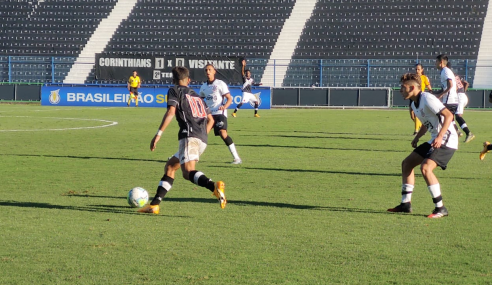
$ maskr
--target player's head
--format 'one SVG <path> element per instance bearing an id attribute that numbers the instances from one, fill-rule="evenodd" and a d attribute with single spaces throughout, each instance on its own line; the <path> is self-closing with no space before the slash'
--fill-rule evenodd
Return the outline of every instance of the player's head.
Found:
<path id="1" fill-rule="evenodd" d="M 245 73 L 246 78 L 251 78 L 251 72 L 248 68 L 247 70 L 246 68 Z"/>
<path id="2" fill-rule="evenodd" d="M 188 85 L 190 81 L 189 74 L 189 70 L 185 67 L 179 66 L 177 66 L 172 69 L 173 81 L 173 83 L 177 85 Z"/>
<path id="3" fill-rule="evenodd" d="M 436 56 L 436 68 L 438 68 L 440 70 L 444 68 L 447 64 L 449 60 L 448 61 L 448 56 L 444 54 L 443 54 Z"/>
<path id="4" fill-rule="evenodd" d="M 132 73 L 135 78 L 137 75 L 137 71 L 135 70 L 134 69 Z"/>
<path id="5" fill-rule="evenodd" d="M 420 84 L 421 86 L 421 79 L 419 75 L 417 74 L 411 73 L 407 73 L 403 75 L 402 75 L 400 79 L 401 87 L 400 91 L 404 99 L 410 99 L 414 97 L 420 93 L 421 89 Z"/>
<path id="6" fill-rule="evenodd" d="M 424 75 L 425 73 L 424 74 L 424 69 L 421 63 L 417 63 L 415 66 L 415 70 L 417 75 Z"/>
<path id="7" fill-rule="evenodd" d="M 446 65 L 447 68 L 451 69 L 452 67 L 452 66 L 451 62 L 448 61 Z"/>
<path id="8" fill-rule="evenodd" d="M 205 66 L 205 68 L 204 70 L 208 80 L 211 81 L 213 81 L 215 78 L 216 70 L 213 64 L 209 63 Z"/>

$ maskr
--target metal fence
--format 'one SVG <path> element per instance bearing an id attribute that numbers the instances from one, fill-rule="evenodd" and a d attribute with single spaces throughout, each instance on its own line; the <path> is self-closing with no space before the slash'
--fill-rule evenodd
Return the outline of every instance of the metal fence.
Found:
<path id="1" fill-rule="evenodd" d="M 423 65 L 425 73 L 429 78 L 433 87 L 439 87 L 439 72 L 435 67 L 435 59 L 350 59 L 304 59 L 276 60 L 270 61 L 266 59 L 248 59 L 248 67 L 251 71 L 256 82 L 261 82 L 267 64 L 273 64 L 274 76 L 272 87 L 399 87 L 399 77 L 404 73 L 413 71 L 417 62 Z M 75 61 L 75 57 L 12 56 L 11 56 L 0 56 L 0 82 L 7 83 L 62 83 Z M 458 60 L 451 60 L 453 71 L 463 77 L 473 86 L 473 83 L 477 61 L 470 59 L 462 59 Z M 89 84 L 116 84 L 125 82 L 108 80 L 100 81 L 95 80 L 92 71 L 83 82 Z M 282 79 L 275 76 L 275 71 L 280 68 L 287 69 Z M 144 79 L 144 83 L 170 84 L 171 82 L 165 81 L 157 82 Z"/>

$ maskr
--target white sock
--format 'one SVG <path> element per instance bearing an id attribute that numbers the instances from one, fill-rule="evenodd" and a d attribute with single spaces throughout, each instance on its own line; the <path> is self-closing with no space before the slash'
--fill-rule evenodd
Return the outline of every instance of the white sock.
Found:
<path id="1" fill-rule="evenodd" d="M 400 203 L 407 203 L 411 202 L 411 197 L 413 192 L 414 186 L 415 185 L 407 184 L 403 184 L 402 187 L 402 202 Z"/>
<path id="2" fill-rule="evenodd" d="M 240 158 L 239 157 L 234 143 L 228 146 L 230 151 L 234 158 L 235 159 L 240 160 Z"/>
<path id="3" fill-rule="evenodd" d="M 436 184 L 428 186 L 429 191 L 433 199 L 433 201 L 435 204 L 435 206 L 439 208 L 443 206 L 442 198 L 441 193 L 440 184 Z"/>

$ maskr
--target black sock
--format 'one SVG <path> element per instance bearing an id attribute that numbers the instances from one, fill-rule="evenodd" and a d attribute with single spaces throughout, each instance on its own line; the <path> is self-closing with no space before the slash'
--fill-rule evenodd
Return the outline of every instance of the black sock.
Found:
<path id="1" fill-rule="evenodd" d="M 208 189 L 213 192 L 215 188 L 215 184 L 212 180 L 205 176 L 205 174 L 199 171 L 191 171 L 189 174 L 189 181 L 197 185 Z"/>
<path id="2" fill-rule="evenodd" d="M 487 146 L 487 150 L 492 150 L 492 144 L 490 144 Z"/>
<path id="3" fill-rule="evenodd" d="M 167 193 L 172 187 L 172 186 L 174 179 L 166 175 L 164 175 L 161 180 L 160 185 L 158 186 L 156 194 L 150 204 L 151 205 L 159 205 L 162 200 Z"/>

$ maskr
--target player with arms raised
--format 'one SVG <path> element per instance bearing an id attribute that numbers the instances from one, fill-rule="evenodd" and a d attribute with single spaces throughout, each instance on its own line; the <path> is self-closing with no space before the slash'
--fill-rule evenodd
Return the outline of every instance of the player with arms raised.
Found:
<path id="1" fill-rule="evenodd" d="M 439 165 L 444 171 L 458 146 L 458 137 L 456 131 L 452 125 L 454 118 L 453 114 L 432 93 L 421 92 L 420 81 L 420 77 L 415 74 L 406 74 L 401 77 L 401 87 L 400 91 L 404 99 L 412 101 L 411 106 L 414 112 L 423 124 L 421 128 L 410 144 L 416 149 L 402 161 L 402 197 L 401 204 L 393 208 L 387 210 L 390 212 L 401 212 L 408 213 L 412 212 L 411 203 L 411 198 L 415 183 L 414 168 L 419 165 L 429 191 L 435 204 L 435 209 L 427 218 L 440 218 L 448 215 L 448 212 L 443 203 L 439 181 L 432 171 Z M 427 142 L 421 144 L 417 146 L 419 140 L 428 130 L 431 134 L 431 139 Z"/>
<path id="2" fill-rule="evenodd" d="M 157 133 L 152 140 L 150 144 L 151 151 L 155 150 L 157 144 L 165 130 L 175 115 L 179 126 L 178 141 L 179 139 L 179 151 L 172 157 L 167 162 L 165 166 L 165 173 L 160 182 L 155 196 L 149 205 L 139 210 L 139 212 L 159 214 L 159 205 L 163 198 L 171 188 L 174 181 L 175 173 L 181 166 L 183 178 L 199 186 L 209 189 L 219 200 L 221 208 L 225 208 L 227 202 L 224 192 L 225 183 L 221 181 L 215 183 L 202 172 L 195 170 L 195 166 L 198 161 L 200 156 L 206 148 L 207 144 L 208 133 L 213 126 L 214 122 L 209 110 L 205 103 L 188 85 L 190 81 L 188 68 L 183 67 L 174 67 L 172 71 L 174 87 L 169 89 L 167 96 L 168 109 L 163 118 Z"/>
<path id="3" fill-rule="evenodd" d="M 227 132 L 227 108 L 232 104 L 232 97 L 226 83 L 223 81 L 215 78 L 216 70 L 212 64 L 207 64 L 205 67 L 205 73 L 207 77 L 207 81 L 200 87 L 199 95 L 206 100 L 206 102 L 210 109 L 215 122 L 214 129 L 214 134 L 221 137 L 233 156 L 233 164 L 241 164 L 242 162 L 237 152 L 234 142 Z M 226 101 L 224 104 L 224 98 Z"/>
<path id="4" fill-rule="evenodd" d="M 243 59 L 241 62 L 242 63 L 242 67 L 243 85 L 241 89 L 242 91 L 242 96 L 241 103 L 237 105 L 237 106 L 232 114 L 233 117 L 236 117 L 236 114 L 239 108 L 241 108 L 243 104 L 249 102 L 254 104 L 255 111 L 254 112 L 254 117 L 260 117 L 258 114 L 259 100 L 253 93 L 252 95 L 251 87 L 253 86 L 257 86 L 261 85 L 261 83 L 257 84 L 254 83 L 254 79 L 252 78 L 251 77 L 251 71 L 245 69 L 246 64 L 246 60 Z"/>

